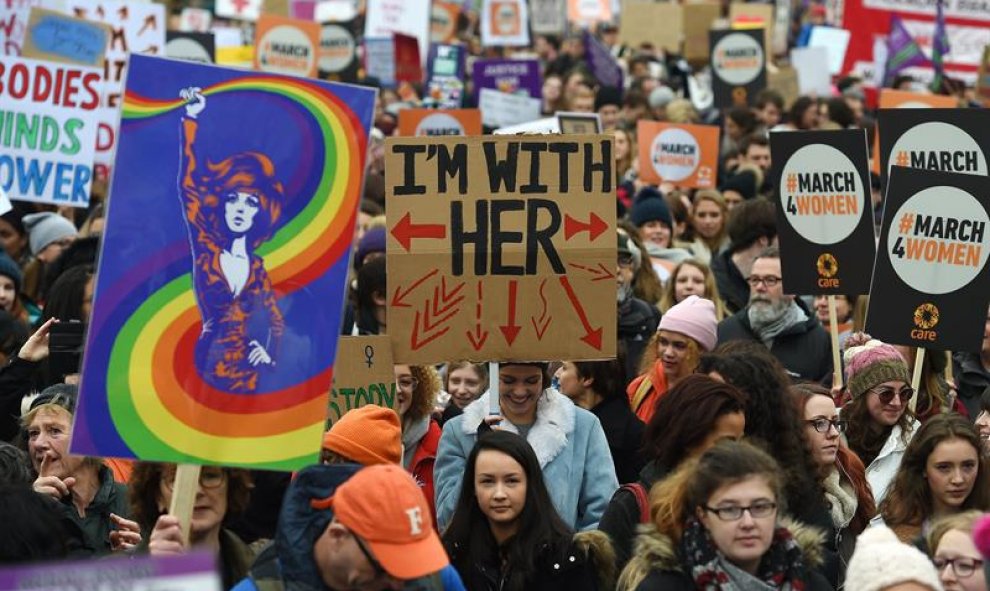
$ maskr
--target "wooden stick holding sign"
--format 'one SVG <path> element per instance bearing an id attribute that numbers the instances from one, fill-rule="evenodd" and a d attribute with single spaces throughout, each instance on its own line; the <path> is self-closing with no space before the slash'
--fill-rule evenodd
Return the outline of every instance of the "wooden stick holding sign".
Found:
<path id="1" fill-rule="evenodd" d="M 489 415 L 501 415 L 499 396 L 499 362 L 489 362 L 488 366 L 489 376 L 489 386 L 490 400 Z"/>
<path id="2" fill-rule="evenodd" d="M 201 466 L 193 464 L 178 464 L 176 470 L 175 478 L 172 488 L 172 494 L 169 514 L 174 516 L 178 519 L 182 534 L 183 543 L 188 545 L 192 513 L 194 509 L 195 501 L 198 491 Z"/>
<path id="3" fill-rule="evenodd" d="M 915 393 L 912 397 L 909 403 L 909 407 L 912 413 L 914 412 L 916 407 L 920 389 L 923 366 L 925 355 L 925 348 L 921 347 L 917 347 L 914 363 L 911 386 Z"/>
<path id="4" fill-rule="evenodd" d="M 839 343 L 839 339 L 837 315 L 835 299 L 835 295 L 828 295 L 827 297 L 831 343 L 833 363 L 833 387 L 837 387 L 841 388 L 843 386 L 841 357 Z"/>

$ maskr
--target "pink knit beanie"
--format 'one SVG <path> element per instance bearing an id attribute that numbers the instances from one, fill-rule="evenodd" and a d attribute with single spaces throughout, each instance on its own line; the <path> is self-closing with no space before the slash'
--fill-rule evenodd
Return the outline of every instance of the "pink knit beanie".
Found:
<path id="1" fill-rule="evenodd" d="M 875 339 L 867 342 L 861 346 L 850 347 L 844 354 L 847 386 L 854 399 L 858 397 L 877 385 L 889 381 L 901 381 L 910 385 L 911 378 L 904 360 L 899 351 L 892 346 Z"/>
<path id="2" fill-rule="evenodd" d="M 694 339 L 707 351 L 713 350 L 717 343 L 717 322 L 714 303 L 710 300 L 691 295 L 668 310 L 662 317 L 658 329 L 679 333 Z"/>

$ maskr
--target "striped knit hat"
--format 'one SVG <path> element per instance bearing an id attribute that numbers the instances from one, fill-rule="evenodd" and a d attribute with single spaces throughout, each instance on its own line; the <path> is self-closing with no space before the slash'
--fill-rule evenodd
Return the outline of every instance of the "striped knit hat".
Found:
<path id="1" fill-rule="evenodd" d="M 905 360 L 897 350 L 892 346 L 875 339 L 867 342 L 861 346 L 850 347 L 844 354 L 847 387 L 853 398 L 857 398 L 879 384 L 890 381 L 901 381 L 909 385 L 911 380 Z"/>

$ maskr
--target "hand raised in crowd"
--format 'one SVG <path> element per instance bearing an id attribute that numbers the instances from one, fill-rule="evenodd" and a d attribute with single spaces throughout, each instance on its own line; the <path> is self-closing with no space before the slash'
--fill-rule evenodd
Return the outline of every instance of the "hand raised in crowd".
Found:
<path id="1" fill-rule="evenodd" d="M 140 543 L 142 538 L 140 532 L 140 528 L 137 522 L 126 519 L 111 512 L 110 517 L 116 529 L 110 532 L 110 537 L 111 547 L 114 552 L 134 550 Z"/>
<path id="2" fill-rule="evenodd" d="M 57 501 L 71 494 L 71 489 L 75 484 L 77 480 L 73 477 L 67 477 L 64 480 L 56 476 L 47 474 L 49 467 L 49 458 L 46 454 L 42 459 L 38 477 L 33 484 L 33 489 L 40 494 L 46 494 L 52 497 Z"/>
<path id="3" fill-rule="evenodd" d="M 166 514 L 159 517 L 151 534 L 149 540 L 149 553 L 154 556 L 171 555 L 180 555 L 186 553 L 186 545 L 183 539 L 182 533 L 178 518 L 172 515 Z"/>
<path id="4" fill-rule="evenodd" d="M 18 357 L 27 361 L 36 362 L 46 358 L 49 353 L 49 338 L 51 327 L 59 321 L 54 318 L 50 318 L 36 330 L 20 349 L 18 353 Z"/>

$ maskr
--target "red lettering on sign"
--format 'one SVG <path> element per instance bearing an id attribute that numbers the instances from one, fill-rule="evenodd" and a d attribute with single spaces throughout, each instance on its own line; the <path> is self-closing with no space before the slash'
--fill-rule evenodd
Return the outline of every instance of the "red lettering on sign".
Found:
<path id="1" fill-rule="evenodd" d="M 517 337 L 521 327 L 516 324 L 516 311 L 518 284 L 518 280 L 510 280 L 509 285 L 507 319 L 506 324 L 499 327 L 505 338 L 508 345 L 511 346 Z"/>

